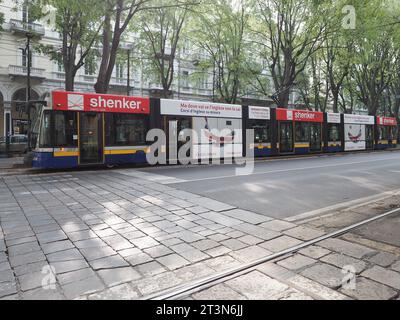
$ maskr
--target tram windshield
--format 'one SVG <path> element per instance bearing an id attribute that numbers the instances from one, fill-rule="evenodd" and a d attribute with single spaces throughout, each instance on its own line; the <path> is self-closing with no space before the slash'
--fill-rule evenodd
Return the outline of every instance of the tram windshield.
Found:
<path id="1" fill-rule="evenodd" d="M 28 134 L 29 140 L 29 146 L 31 149 L 35 149 L 37 147 L 38 137 L 40 129 L 40 123 L 41 117 L 43 113 L 43 109 L 45 104 L 40 102 L 36 102 L 38 103 L 32 103 L 29 108 L 30 112 L 30 122 L 31 120 L 30 130 Z"/>

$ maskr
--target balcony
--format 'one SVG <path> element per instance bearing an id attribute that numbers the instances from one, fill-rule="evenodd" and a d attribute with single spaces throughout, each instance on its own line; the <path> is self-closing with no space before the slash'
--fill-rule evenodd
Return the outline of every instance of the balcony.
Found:
<path id="1" fill-rule="evenodd" d="M 28 72 L 28 68 L 25 66 L 9 65 L 8 70 L 9 76 L 12 77 L 27 77 Z M 45 69 L 35 68 L 31 67 L 31 77 L 34 78 L 42 80 L 45 79 Z"/>
<path id="2" fill-rule="evenodd" d="M 22 20 L 11 19 L 10 22 L 10 31 L 15 34 L 18 34 L 26 36 L 28 34 L 33 35 L 31 36 L 42 38 L 45 34 L 45 29 L 43 25 L 35 23 L 26 22 L 20 21 Z"/>

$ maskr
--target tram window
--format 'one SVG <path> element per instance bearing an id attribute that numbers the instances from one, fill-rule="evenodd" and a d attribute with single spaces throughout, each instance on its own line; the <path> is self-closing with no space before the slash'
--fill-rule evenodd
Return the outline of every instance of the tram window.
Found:
<path id="1" fill-rule="evenodd" d="M 53 147 L 51 139 L 52 135 L 51 130 L 51 113 L 46 111 L 43 115 L 40 131 L 40 147 L 44 148 L 49 147 Z"/>
<path id="2" fill-rule="evenodd" d="M 270 128 L 270 124 L 263 121 L 254 120 L 249 122 L 249 128 L 254 130 L 254 142 L 257 143 L 270 143 L 271 141 Z"/>
<path id="3" fill-rule="evenodd" d="M 77 147 L 77 141 L 73 139 L 77 132 L 77 112 L 55 112 L 54 115 L 54 147 Z"/>
<path id="4" fill-rule="evenodd" d="M 380 126 L 378 128 L 378 139 L 381 140 L 387 140 L 389 138 L 389 134 L 388 130 L 389 128 L 388 127 Z"/>
<path id="5" fill-rule="evenodd" d="M 397 139 L 397 127 L 391 127 L 390 134 L 390 138 L 391 140 L 396 139 Z"/>
<path id="6" fill-rule="evenodd" d="M 331 141 L 335 142 L 340 141 L 340 129 L 338 124 L 330 124 L 328 130 L 328 140 Z"/>
<path id="7" fill-rule="evenodd" d="M 145 116 L 140 115 L 128 114 L 107 114 L 106 119 L 106 141 L 108 146 L 123 146 L 146 145 L 146 136 L 148 129 L 148 121 Z"/>
<path id="8" fill-rule="evenodd" d="M 310 128 L 308 123 L 299 122 L 297 123 L 296 124 L 296 142 L 309 142 L 310 140 Z"/>

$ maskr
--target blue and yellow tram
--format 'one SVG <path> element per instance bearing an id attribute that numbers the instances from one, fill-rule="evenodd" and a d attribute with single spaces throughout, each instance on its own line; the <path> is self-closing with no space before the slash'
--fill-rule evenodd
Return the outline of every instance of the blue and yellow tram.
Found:
<path id="1" fill-rule="evenodd" d="M 186 101 L 72 92 L 54 91 L 49 98 L 47 105 L 36 104 L 31 118 L 30 145 L 33 151 L 32 167 L 48 169 L 71 168 L 92 165 L 102 165 L 111 166 L 125 164 L 147 164 L 147 155 L 150 151 L 150 143 L 145 140 L 150 129 L 162 129 L 166 134 L 167 140 L 160 150 L 171 163 L 176 163 L 177 150 L 170 145 L 172 135 L 175 131 L 177 148 L 188 141 L 181 133 L 186 129 L 192 129 L 201 139 L 193 145 L 194 159 L 246 156 L 249 149 L 257 157 L 329 153 L 394 148 L 397 144 L 397 120 L 394 118 L 319 112 L 252 106 L 229 105 L 220 103 Z M 247 142 L 246 129 L 253 129 L 255 139 Z M 218 145 L 217 151 L 214 155 L 213 145 Z M 220 132 L 219 137 L 214 131 Z"/>
<path id="2" fill-rule="evenodd" d="M 87 165 L 110 165 L 130 163 L 145 163 L 147 149 L 146 134 L 149 129 L 150 101 L 148 98 L 76 93 L 54 91 L 49 100 L 48 105 L 36 111 L 37 114 L 32 124 L 32 145 L 34 153 L 33 160 L 33 168 L 72 168 Z"/>

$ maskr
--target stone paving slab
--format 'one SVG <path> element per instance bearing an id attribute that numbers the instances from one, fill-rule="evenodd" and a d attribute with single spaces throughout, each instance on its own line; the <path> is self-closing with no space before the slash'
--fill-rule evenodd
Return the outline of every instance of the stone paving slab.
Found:
<path id="1" fill-rule="evenodd" d="M 238 266 L 299 244 L 324 234 L 326 230 L 316 223 L 297 224 L 274 219 L 184 191 L 176 190 L 168 184 L 172 181 L 159 181 L 152 175 L 138 175 L 135 170 L 124 170 L 123 174 L 117 171 L 105 171 L 12 176 L 0 178 L 0 293 L 0 299 L 51 299 L 52 294 L 54 299 L 137 299 L 149 294 Z M 260 266 L 244 275 L 195 294 L 189 298 L 197 299 L 209 297 L 214 299 L 363 299 L 369 297 L 379 299 L 392 299 L 397 297 L 400 289 L 397 283 L 400 266 L 400 259 L 395 247 L 368 241 L 359 244 L 342 236 L 340 239 L 330 239 L 301 250 L 297 253 Z M 361 285 L 350 293 L 342 287 L 343 268 L 347 265 L 354 265 Z M 55 290 L 43 290 L 44 270 L 55 270 L 47 280 L 55 281 Z M 346 223 L 330 218 L 330 227 Z M 371 215 L 367 211 L 352 213 L 352 220 L 358 214 Z"/>
<path id="2" fill-rule="evenodd" d="M 351 289 L 341 289 L 340 291 L 345 294 L 358 300 L 389 300 L 397 296 L 397 292 L 389 287 L 373 281 L 369 280 L 365 278 L 361 278 L 357 280 L 357 285 L 355 290 Z"/>

